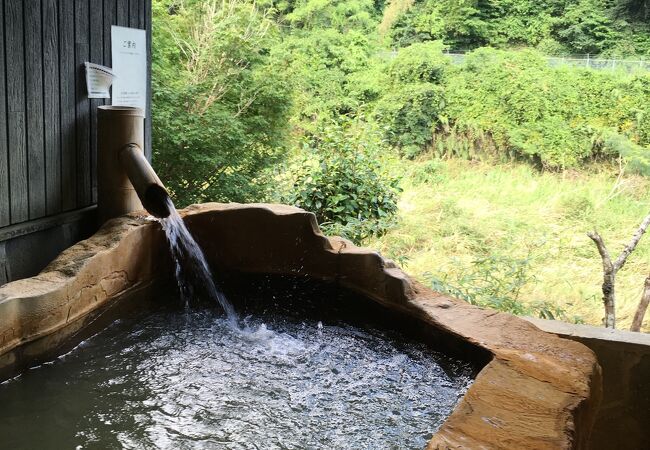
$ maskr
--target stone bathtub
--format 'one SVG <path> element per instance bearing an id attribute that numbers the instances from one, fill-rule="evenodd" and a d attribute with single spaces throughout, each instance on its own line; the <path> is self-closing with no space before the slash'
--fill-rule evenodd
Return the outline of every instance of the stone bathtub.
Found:
<path id="1" fill-rule="evenodd" d="M 479 308 L 432 291 L 411 279 L 392 263 L 371 250 L 357 247 L 343 239 L 325 237 L 319 230 L 313 215 L 297 208 L 279 205 L 204 204 L 189 207 L 181 213 L 215 271 L 304 276 L 333 282 L 375 301 L 396 315 L 408 318 L 427 340 L 447 352 L 458 355 L 481 368 L 473 383 L 449 417 L 428 444 L 428 449 L 483 448 L 524 449 L 589 449 L 589 437 L 601 396 L 600 368 L 592 352 L 581 344 L 545 333 L 526 321 L 510 315 Z M 160 224 L 136 213 L 108 221 L 93 237 L 66 250 L 39 275 L 0 286 L 0 382 L 31 366 L 52 358 L 83 338 L 87 331 L 118 316 L 129 303 L 155 292 L 164 277 L 171 272 L 168 251 Z"/>

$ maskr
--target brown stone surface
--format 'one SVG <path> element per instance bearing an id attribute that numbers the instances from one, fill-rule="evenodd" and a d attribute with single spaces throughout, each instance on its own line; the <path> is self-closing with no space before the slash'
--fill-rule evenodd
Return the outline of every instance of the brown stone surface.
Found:
<path id="1" fill-rule="evenodd" d="M 246 272 L 302 275 L 335 281 L 388 307 L 416 318 L 440 336 L 466 350 L 472 359 L 483 353 L 489 360 L 453 413 L 431 440 L 428 449 L 547 449 L 586 448 L 601 394 L 600 369 L 592 352 L 583 345 L 545 333 L 526 321 L 509 315 L 479 308 L 434 292 L 412 280 L 391 262 L 371 250 L 359 248 L 341 238 L 327 238 L 320 233 L 313 215 L 296 208 L 280 205 L 203 204 L 187 208 L 182 214 L 213 267 Z M 159 224 L 132 215 L 108 222 L 94 237 L 67 250 L 39 276 L 0 287 L 0 366 L 13 363 L 11 356 L 22 346 L 61 329 L 110 301 L 117 295 L 141 283 L 149 283 L 167 262 Z"/>
<path id="2" fill-rule="evenodd" d="M 603 379 L 603 398 L 598 412 L 589 447 L 595 450 L 627 450 L 650 449 L 650 391 L 650 334 L 608 328 L 529 318 L 525 318 L 543 330 L 582 343 L 594 352 L 602 369 Z"/>
<path id="3" fill-rule="evenodd" d="M 38 354 L 47 353 L 48 347 L 59 343 L 42 339 L 67 329 L 77 327 L 87 315 L 98 310 L 128 291 L 153 282 L 162 264 L 168 264 L 168 258 L 159 224 L 149 224 L 141 218 L 127 216 L 107 223 L 94 236 L 67 249 L 37 276 L 12 282 L 0 287 L 0 381 L 3 374 L 12 374 L 11 365 L 22 366 L 32 360 L 38 360 Z"/>

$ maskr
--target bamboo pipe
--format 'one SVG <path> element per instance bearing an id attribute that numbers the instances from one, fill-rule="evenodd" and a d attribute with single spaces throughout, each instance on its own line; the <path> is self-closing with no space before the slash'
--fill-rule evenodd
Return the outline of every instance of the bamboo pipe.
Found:
<path id="1" fill-rule="evenodd" d="M 144 114 L 140 108 L 107 105 L 98 107 L 97 178 L 98 200 L 98 215 L 101 223 L 111 218 L 145 208 L 153 215 L 159 217 L 167 217 L 170 212 L 167 206 L 168 193 L 144 156 Z"/>
<path id="2" fill-rule="evenodd" d="M 170 212 L 167 201 L 169 196 L 161 181 L 145 157 L 141 148 L 135 144 L 128 144 L 119 151 L 119 159 L 144 208 L 153 215 L 160 218 L 164 218 L 169 216 Z"/>

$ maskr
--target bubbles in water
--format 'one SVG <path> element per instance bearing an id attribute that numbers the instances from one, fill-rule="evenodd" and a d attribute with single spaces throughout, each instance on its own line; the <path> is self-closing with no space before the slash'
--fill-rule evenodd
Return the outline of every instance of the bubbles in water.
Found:
<path id="1" fill-rule="evenodd" d="M 344 448 L 422 448 L 445 419 L 471 381 L 464 367 L 413 341 L 405 341 L 396 334 L 371 328 L 358 328 L 344 322 L 330 322 L 316 334 L 317 320 L 288 317 L 274 313 L 244 320 L 241 330 L 233 329 L 228 320 L 213 310 L 190 309 L 185 316 L 173 311 L 163 311 L 114 324 L 53 365 L 45 366 L 5 385 L 0 385 L 0 440 L 10 448 L 47 448 L 53 441 L 61 448 L 148 448 L 177 449 L 181 448 L 268 449 L 295 448 L 325 449 Z"/>

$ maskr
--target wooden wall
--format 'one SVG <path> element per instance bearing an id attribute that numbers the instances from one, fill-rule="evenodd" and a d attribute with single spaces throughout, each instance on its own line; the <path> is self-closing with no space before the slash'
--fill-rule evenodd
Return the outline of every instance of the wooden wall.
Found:
<path id="1" fill-rule="evenodd" d="M 32 221 L 91 206 L 96 202 L 96 107 L 111 100 L 87 99 L 83 63 L 87 61 L 111 66 L 110 27 L 114 25 L 145 29 L 151 30 L 151 0 L 0 0 L 0 127 L 0 236 L 4 227 L 16 228 L 16 224 L 28 224 Z M 147 152 L 150 157 L 150 125 L 147 119 Z"/>

